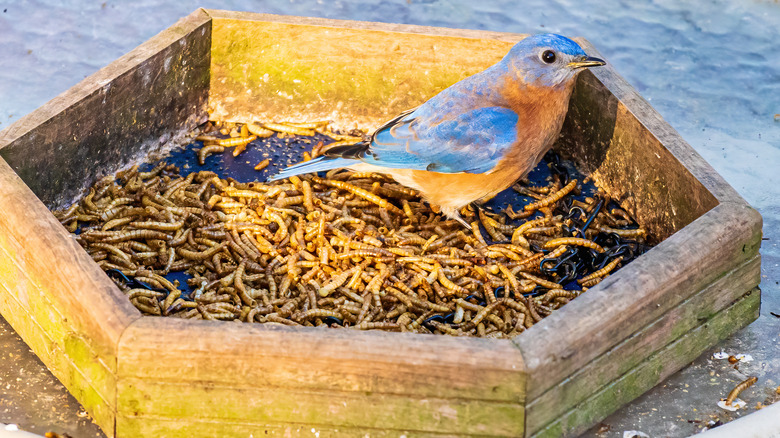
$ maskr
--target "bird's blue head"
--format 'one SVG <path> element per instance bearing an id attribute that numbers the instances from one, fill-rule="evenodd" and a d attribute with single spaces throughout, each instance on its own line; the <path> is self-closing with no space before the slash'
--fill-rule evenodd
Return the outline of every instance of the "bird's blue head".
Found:
<path id="1" fill-rule="evenodd" d="M 503 61 L 512 73 L 516 74 L 526 83 L 536 86 L 542 86 L 553 87 L 573 80 L 576 76 L 577 72 L 586 67 L 605 65 L 605 61 L 598 58 L 589 57 L 577 43 L 568 38 L 554 34 L 540 34 L 528 37 L 519 42 L 512 48 Z"/>

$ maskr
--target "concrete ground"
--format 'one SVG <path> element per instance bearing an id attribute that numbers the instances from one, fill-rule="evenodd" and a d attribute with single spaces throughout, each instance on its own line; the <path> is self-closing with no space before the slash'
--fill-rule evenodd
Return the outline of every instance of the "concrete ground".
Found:
<path id="1" fill-rule="evenodd" d="M 101 437 L 105 436 L 97 425 L 93 423 L 86 412 L 58 380 L 52 375 L 7 322 L 0 316 L 0 423 L 16 424 L 19 428 L 42 435 L 50 431 L 61 434 L 65 433 L 75 438 Z"/>
<path id="2" fill-rule="evenodd" d="M 777 30 L 780 26 L 779 0 L 709 0 L 705 2 L 593 0 L 483 0 L 477 3 L 464 0 L 268 0 L 261 2 L 246 0 L 126 0 L 0 0 L 0 130 L 199 7 L 478 29 L 513 32 L 549 32 L 586 36 L 601 53 L 740 194 L 764 215 L 764 240 L 762 248 L 762 306 L 760 318 L 586 433 L 587 437 L 622 437 L 624 431 L 637 430 L 654 437 L 684 437 L 777 400 L 776 388 L 780 385 L 780 319 L 771 313 L 780 314 L 780 249 L 778 245 L 780 182 L 780 69 Z M 78 437 L 103 436 L 74 399 L 31 352 L 5 321 L 0 318 L 0 423 L 10 423 L 39 434 L 52 431 Z M 759 376 L 758 384 L 743 393 L 747 408 L 733 414 L 715 406 L 738 382 L 751 375 Z M 754 360 L 734 367 L 724 360 L 714 360 L 711 354 L 721 351 L 750 354 Z"/>

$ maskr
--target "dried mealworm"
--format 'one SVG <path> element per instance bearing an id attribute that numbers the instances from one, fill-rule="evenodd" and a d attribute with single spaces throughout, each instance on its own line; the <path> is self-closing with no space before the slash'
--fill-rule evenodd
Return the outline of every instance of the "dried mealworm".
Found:
<path id="1" fill-rule="evenodd" d="M 294 135 L 309 136 L 315 136 L 315 131 L 311 129 L 301 128 L 281 123 L 263 123 L 262 127 L 273 131 L 278 132 Z"/>
<path id="2" fill-rule="evenodd" d="M 198 152 L 198 159 L 200 165 L 204 165 L 207 157 L 212 154 L 217 153 L 221 153 L 225 151 L 225 147 L 218 145 L 209 145 L 207 146 L 203 146 Z"/>
<path id="3" fill-rule="evenodd" d="M 737 398 L 741 392 L 750 387 L 756 383 L 759 378 L 754 376 L 747 379 L 740 383 L 733 389 L 729 393 L 725 401 L 725 405 L 730 406 Z"/>
<path id="4" fill-rule="evenodd" d="M 274 131 L 264 128 L 254 123 L 250 123 L 245 125 L 250 133 L 258 138 L 266 138 L 274 135 Z"/>
<path id="5" fill-rule="evenodd" d="M 262 171 L 264 169 L 270 164 L 270 160 L 268 159 L 264 159 L 264 160 L 258 163 L 258 164 L 254 166 L 254 170 L 258 171 Z"/>
<path id="6" fill-rule="evenodd" d="M 245 146 L 258 138 L 254 135 L 246 138 L 239 137 L 233 138 L 221 139 L 217 140 L 217 145 L 224 147 L 238 147 Z"/>
<path id="7" fill-rule="evenodd" d="M 583 284 L 593 279 L 604 276 L 611 272 L 621 261 L 622 263 L 623 257 L 621 256 L 616 258 L 602 268 L 583 278 L 577 281 L 579 284 Z"/>
<path id="8" fill-rule="evenodd" d="M 577 185 L 577 179 L 572 179 L 565 187 L 549 196 L 542 199 L 533 203 L 527 205 L 523 208 L 527 211 L 537 210 L 541 208 L 546 207 L 557 202 L 566 195 L 573 190 Z"/>
<path id="9" fill-rule="evenodd" d="M 313 177 L 312 180 L 317 183 L 326 185 L 344 190 L 361 197 L 388 210 L 394 212 L 392 213 L 403 215 L 403 211 L 386 200 L 368 191 L 342 181 L 336 181 L 324 179 L 317 177 Z"/>
<path id="10" fill-rule="evenodd" d="M 600 253 L 605 251 L 602 247 L 594 242 L 587 239 L 571 237 L 563 237 L 549 240 L 544 244 L 544 248 L 549 249 L 555 248 L 561 245 L 581 246 L 593 249 Z"/>

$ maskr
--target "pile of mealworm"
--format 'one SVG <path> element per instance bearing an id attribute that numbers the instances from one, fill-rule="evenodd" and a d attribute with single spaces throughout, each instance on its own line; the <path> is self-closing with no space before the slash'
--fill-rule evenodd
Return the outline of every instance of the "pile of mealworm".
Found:
<path id="1" fill-rule="evenodd" d="M 470 336 L 513 337 L 602 280 L 631 257 L 602 245 L 626 239 L 642 242 L 644 234 L 620 208 L 605 209 L 603 196 L 576 201 L 569 197 L 580 190 L 581 183 L 554 174 L 545 186 L 517 185 L 513 189 L 534 200 L 518 213 L 509 208 L 499 214 L 468 206 L 462 213 L 471 226 L 469 230 L 435 212 L 418 194 L 383 175 L 336 170 L 320 176 L 311 174 L 271 183 L 240 183 L 205 170 L 181 176 L 177 167 L 163 163 L 144 173 L 136 167 L 98 181 L 81 201 L 55 214 L 97 263 L 114 278 L 129 300 L 144 314 L 186 318 L 336 327 Z M 561 265 L 578 253 L 601 262 L 594 271 L 570 274 L 548 265 Z M 176 271 L 186 272 L 187 287 L 165 276 Z"/>

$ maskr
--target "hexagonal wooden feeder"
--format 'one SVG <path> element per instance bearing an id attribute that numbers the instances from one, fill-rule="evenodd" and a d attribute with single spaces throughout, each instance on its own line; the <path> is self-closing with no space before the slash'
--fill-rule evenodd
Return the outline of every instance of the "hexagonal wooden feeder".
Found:
<path id="1" fill-rule="evenodd" d="M 609 65 L 580 75 L 557 150 L 571 158 L 661 242 L 653 249 L 513 340 L 283 327 L 143 317 L 48 211 L 76 197 L 84 188 L 207 120 L 333 120 L 340 126 L 373 128 L 399 111 L 416 105 L 445 87 L 498 61 L 522 35 L 460 30 L 198 10 L 0 133 L 0 311 L 109 436 L 258 436 L 266 434 L 363 436 L 438 435 L 553 436 L 577 434 L 661 381 L 717 342 L 758 317 L 761 218 Z"/>

